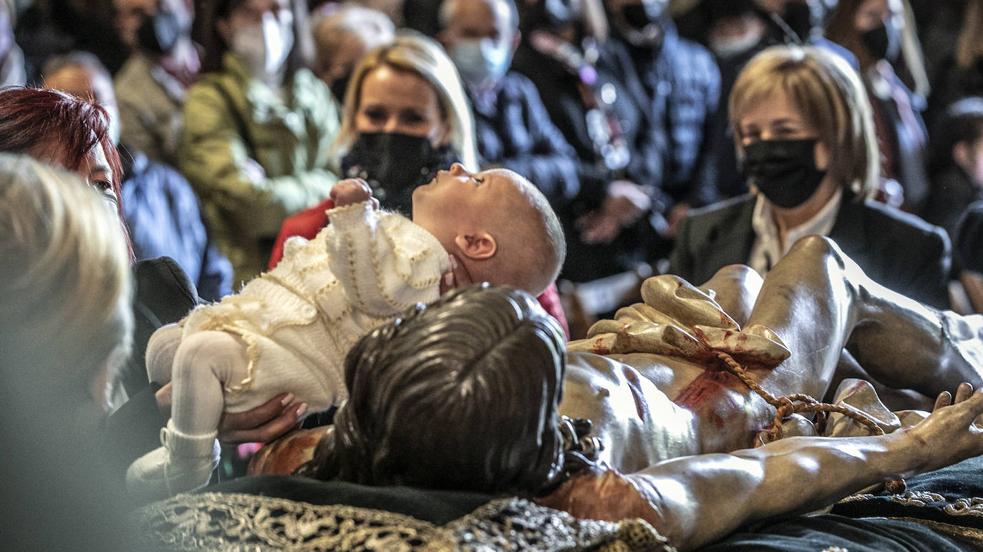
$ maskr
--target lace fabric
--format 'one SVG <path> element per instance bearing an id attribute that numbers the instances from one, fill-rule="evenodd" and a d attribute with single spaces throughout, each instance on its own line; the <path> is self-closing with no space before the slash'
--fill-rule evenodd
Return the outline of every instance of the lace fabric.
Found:
<path id="1" fill-rule="evenodd" d="M 139 529 L 149 548 L 170 550 L 360 550 L 427 551 L 460 550 L 559 550 L 588 549 L 606 551 L 640 550 L 663 551 L 675 550 L 652 526 L 642 520 L 626 520 L 616 523 L 591 520 L 578 520 L 566 513 L 539 506 L 525 499 L 507 498 L 491 501 L 468 515 L 441 526 L 400 514 L 342 505 L 317 505 L 278 498 L 232 493 L 183 494 L 138 510 Z"/>

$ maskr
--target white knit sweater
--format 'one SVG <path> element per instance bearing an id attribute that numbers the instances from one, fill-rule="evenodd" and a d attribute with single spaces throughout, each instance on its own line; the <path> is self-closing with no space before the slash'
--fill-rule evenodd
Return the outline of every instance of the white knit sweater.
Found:
<path id="1" fill-rule="evenodd" d="M 226 411 L 246 411 L 282 392 L 294 392 L 297 401 L 307 402 L 312 411 L 327 409 L 347 398 L 343 378 L 344 357 L 358 339 L 418 303 L 429 303 L 438 299 L 440 278 L 450 267 L 449 255 L 433 235 L 399 214 L 378 211 L 368 202 L 328 210 L 329 224 L 311 241 L 296 237 L 286 241 L 283 260 L 272 270 L 249 282 L 238 294 L 224 298 L 221 302 L 196 308 L 184 321 L 184 337 L 194 332 L 213 330 L 230 332 L 242 338 L 248 345 L 248 375 L 242 382 L 226 382 Z"/>

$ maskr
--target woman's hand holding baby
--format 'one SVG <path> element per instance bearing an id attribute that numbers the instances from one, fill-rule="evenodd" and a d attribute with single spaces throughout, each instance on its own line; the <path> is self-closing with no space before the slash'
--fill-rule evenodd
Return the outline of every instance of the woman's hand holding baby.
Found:
<path id="1" fill-rule="evenodd" d="M 379 207 L 378 200 L 372 197 L 372 190 L 365 180 L 359 179 L 346 179 L 337 182 L 331 190 L 330 197 L 334 203 L 335 207 L 342 207 L 359 203 L 371 200 L 375 208 Z"/>

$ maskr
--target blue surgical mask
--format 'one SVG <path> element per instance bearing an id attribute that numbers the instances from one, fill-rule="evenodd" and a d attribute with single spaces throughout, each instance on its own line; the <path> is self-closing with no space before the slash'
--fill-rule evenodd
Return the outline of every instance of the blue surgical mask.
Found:
<path id="1" fill-rule="evenodd" d="M 450 50 L 450 55 L 465 82 L 472 86 L 477 86 L 497 83 L 506 73 L 511 61 L 510 45 L 503 41 L 485 38 L 483 39 L 466 39 L 458 41 Z"/>

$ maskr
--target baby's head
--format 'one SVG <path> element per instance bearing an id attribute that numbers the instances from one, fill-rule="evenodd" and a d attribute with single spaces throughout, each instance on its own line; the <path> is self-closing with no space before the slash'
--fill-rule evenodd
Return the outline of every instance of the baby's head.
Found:
<path id="1" fill-rule="evenodd" d="M 448 252 L 454 254 L 475 282 L 486 281 L 498 285 L 508 285 L 538 295 L 555 280 L 563 263 L 566 251 L 565 239 L 558 219 L 544 196 L 528 180 L 510 170 L 496 169 L 470 174 L 460 164 L 454 164 L 449 171 L 440 171 L 431 183 L 418 187 L 413 193 L 413 221 L 438 238 Z"/>

